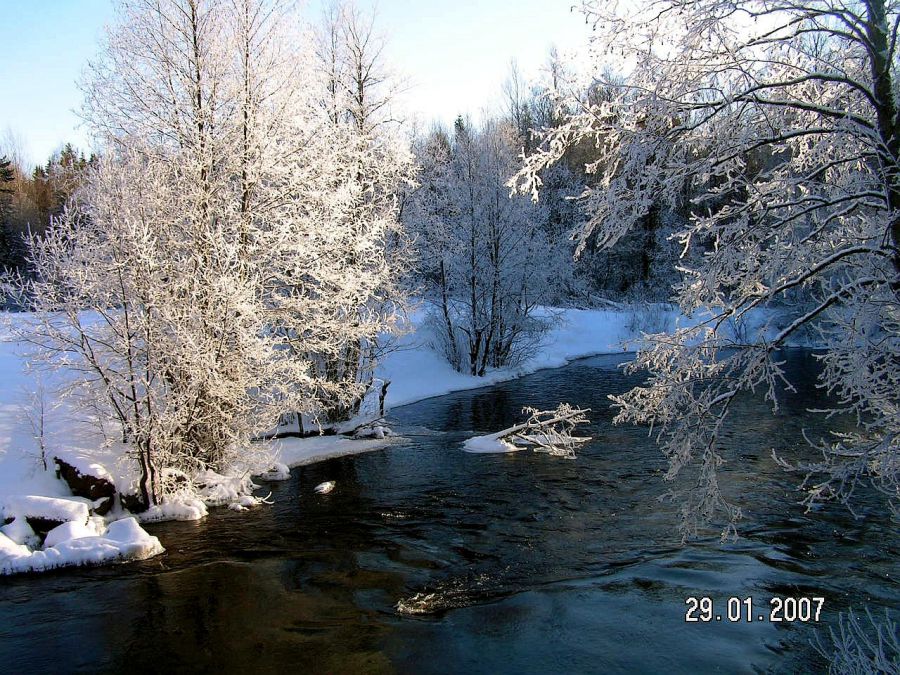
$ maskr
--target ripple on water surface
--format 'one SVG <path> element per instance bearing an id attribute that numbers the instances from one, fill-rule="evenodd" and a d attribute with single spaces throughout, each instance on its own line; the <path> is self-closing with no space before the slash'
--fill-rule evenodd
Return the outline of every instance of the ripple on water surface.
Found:
<path id="1" fill-rule="evenodd" d="M 614 368 L 621 357 L 600 357 L 484 389 L 428 400 L 392 412 L 393 422 L 408 440 L 385 451 L 331 460 L 294 470 L 289 481 L 269 485 L 275 505 L 241 513 L 218 509 L 201 523 L 167 523 L 149 527 L 167 546 L 167 554 L 135 565 L 8 579 L 0 586 L 0 663 L 15 663 L 17 672 L 56 670 L 208 671 L 309 669 L 318 672 L 746 672 L 816 670 L 809 625 L 781 623 L 685 623 L 685 597 L 709 596 L 723 612 L 727 598 L 752 596 L 755 607 L 767 608 L 771 596 L 824 596 L 826 621 L 835 622 L 838 611 L 868 603 L 898 611 L 897 531 L 873 502 L 861 501 L 868 518 L 857 522 L 837 506 L 808 514 L 796 504 L 795 480 L 783 474 L 770 455 L 773 447 L 791 458 L 806 452 L 801 430 L 823 431 L 822 421 L 804 411 L 816 402 L 809 353 L 787 353 L 789 371 L 806 385 L 785 400 L 779 417 L 770 417 L 761 401 L 747 397 L 733 407 L 723 482 L 745 511 L 740 540 L 722 544 L 716 535 L 680 545 L 675 504 L 660 501 L 664 461 L 643 427 L 613 427 L 607 397 L 641 381 Z M 573 462 L 529 452 L 476 456 L 461 451 L 461 443 L 472 434 L 494 432 L 519 418 L 522 406 L 553 407 L 563 400 L 592 409 L 588 443 Z M 315 485 L 335 480 L 331 494 L 314 494 Z"/>

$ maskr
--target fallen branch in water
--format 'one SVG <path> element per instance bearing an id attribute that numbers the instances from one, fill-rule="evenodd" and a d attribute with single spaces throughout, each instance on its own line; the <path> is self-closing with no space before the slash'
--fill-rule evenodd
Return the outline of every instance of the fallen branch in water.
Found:
<path id="1" fill-rule="evenodd" d="M 577 409 L 564 402 L 554 410 L 542 411 L 529 407 L 523 408 L 523 413 L 529 414 L 529 418 L 524 422 L 492 434 L 470 438 L 464 444 L 464 448 L 467 452 L 478 453 L 492 453 L 517 451 L 531 446 L 536 451 L 572 459 L 576 458 L 575 449 L 582 444 L 590 440 L 590 437 L 580 437 L 572 435 L 578 424 L 589 422 L 586 414 L 590 409 Z"/>

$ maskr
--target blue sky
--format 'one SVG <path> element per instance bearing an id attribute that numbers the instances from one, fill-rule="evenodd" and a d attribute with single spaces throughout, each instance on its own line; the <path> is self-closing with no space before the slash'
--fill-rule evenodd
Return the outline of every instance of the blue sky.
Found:
<path id="1" fill-rule="evenodd" d="M 564 52 L 583 46 L 589 33 L 580 14 L 569 10 L 575 0 L 378 0 L 358 0 L 363 9 L 376 5 L 378 27 L 389 38 L 389 56 L 395 68 L 408 76 L 413 86 L 405 95 L 407 111 L 418 115 L 425 124 L 436 118 L 448 123 L 459 113 L 478 116 L 484 108 L 499 105 L 499 88 L 508 71 L 510 60 L 515 58 L 524 75 L 536 75 L 552 44 Z M 88 60 L 94 56 L 105 25 L 114 19 L 114 0 L 3 0 L 0 41 L 4 47 L 0 78 L 0 139 L 9 130 L 21 140 L 27 161 L 42 162 L 67 139 L 85 148 L 90 144 L 75 112 L 82 101 L 76 82 Z M 320 0 L 311 0 L 306 13 L 318 14 Z"/>

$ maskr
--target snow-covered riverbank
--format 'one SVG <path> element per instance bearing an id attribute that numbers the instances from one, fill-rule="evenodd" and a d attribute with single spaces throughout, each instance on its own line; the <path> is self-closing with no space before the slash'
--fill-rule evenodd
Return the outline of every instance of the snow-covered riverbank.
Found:
<path id="1" fill-rule="evenodd" d="M 115 525 L 131 515 L 117 507 L 99 517 L 88 499 L 73 496 L 67 484 L 56 476 L 55 456 L 63 457 L 90 473 L 106 477 L 120 492 L 128 492 L 134 479 L 134 467 L 123 446 L 104 446 L 94 427 L 77 418 L 65 401 L 54 400 L 50 387 L 41 387 L 22 355 L 21 345 L 7 339 L 0 341 L 0 508 L 0 572 L 44 569 L 69 564 L 86 564 L 149 557 L 164 549 L 135 522 Z M 666 305 L 652 305 L 636 309 L 606 310 L 546 310 L 554 315 L 556 321 L 532 356 L 517 367 L 491 371 L 483 378 L 458 373 L 434 350 L 423 312 L 414 313 L 406 331 L 381 362 L 377 375 L 391 382 L 385 399 L 388 408 L 459 390 L 475 388 L 511 379 L 542 369 L 562 366 L 572 360 L 602 353 L 620 353 L 644 331 L 658 332 L 673 329 L 679 316 Z M 271 465 L 281 468 L 264 478 L 286 478 L 286 469 L 338 456 L 386 448 L 393 439 L 353 439 L 341 436 L 321 436 L 307 439 L 287 438 L 270 442 Z M 164 506 L 139 518 L 143 521 L 202 518 L 208 505 L 224 505 L 239 509 L 252 505 L 253 498 L 240 494 L 251 470 L 246 467 L 242 476 L 210 477 L 205 503 L 196 499 Z M 53 498 L 56 505 L 84 509 L 84 518 L 46 518 L 42 545 L 31 526 L 37 516 L 15 508 L 30 498 Z"/>
<path id="2" fill-rule="evenodd" d="M 514 367 L 489 371 L 483 378 L 456 372 L 431 345 L 433 338 L 426 326 L 423 312 L 418 312 L 411 318 L 411 331 L 397 341 L 393 350 L 383 359 L 377 375 L 391 382 L 386 399 L 386 405 L 393 407 L 456 391 L 480 387 L 516 378 L 546 368 L 560 367 L 575 359 L 606 353 L 619 353 L 625 351 L 624 343 L 639 338 L 642 331 L 662 331 L 673 328 L 678 314 L 665 305 L 650 305 L 637 309 L 609 310 L 581 309 L 545 310 L 544 315 L 554 314 L 554 325 L 544 336 L 539 347 L 529 359 Z"/>

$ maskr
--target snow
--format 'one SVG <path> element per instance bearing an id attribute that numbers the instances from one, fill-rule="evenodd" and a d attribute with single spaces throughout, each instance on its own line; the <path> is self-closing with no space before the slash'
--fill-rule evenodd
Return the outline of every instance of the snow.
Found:
<path id="1" fill-rule="evenodd" d="M 287 465 L 280 462 L 274 462 L 270 469 L 258 475 L 262 480 L 269 481 L 282 481 L 289 480 L 290 476 L 290 469 Z"/>
<path id="2" fill-rule="evenodd" d="M 93 536 L 97 536 L 100 534 L 95 527 L 79 522 L 66 522 L 54 528 L 48 532 L 44 542 L 44 548 L 54 547 L 66 541 Z"/>
<path id="3" fill-rule="evenodd" d="M 168 499 L 164 503 L 155 505 L 136 516 L 142 522 L 181 521 L 195 521 L 204 518 L 208 513 L 206 504 L 200 499 L 186 497 L 178 499 Z"/>
<path id="4" fill-rule="evenodd" d="M 17 544 L 24 544 L 33 548 L 40 544 L 39 539 L 35 534 L 25 517 L 16 517 L 12 522 L 0 528 L 0 532 L 4 534 Z"/>
<path id="5" fill-rule="evenodd" d="M 625 352 L 622 342 L 639 338 L 640 332 L 628 324 L 637 323 L 629 312 L 611 310 L 545 309 L 540 314 L 546 316 L 552 313 L 558 317 L 558 322 L 544 337 L 541 347 L 535 355 L 519 366 L 489 371 L 483 378 L 456 372 L 430 345 L 432 338 L 428 333 L 424 319 L 425 311 L 421 309 L 411 316 L 410 332 L 398 341 L 394 349 L 384 358 L 377 371 L 379 376 L 390 381 L 385 406 L 395 407 L 456 391 L 480 387 L 516 378 L 543 369 L 561 367 L 574 360 L 600 354 Z M 660 325 L 674 325 L 677 314 L 663 304 L 650 307 Z"/>
<path id="6" fill-rule="evenodd" d="M 535 315 L 554 318 L 554 325 L 543 337 L 539 348 L 533 356 L 517 366 L 487 371 L 484 378 L 456 372 L 431 345 L 436 340 L 429 332 L 425 318 L 426 310 L 422 307 L 411 314 L 404 336 L 398 339 L 379 365 L 376 375 L 390 382 L 385 402 L 386 408 L 400 406 L 457 391 L 481 387 L 513 379 L 545 369 L 561 367 L 575 360 L 605 354 L 621 354 L 635 350 L 642 344 L 644 334 L 666 332 L 696 324 L 709 315 L 699 312 L 689 319 L 669 304 L 651 303 L 637 306 L 623 305 L 621 309 L 567 309 L 543 308 Z M 776 315 L 772 310 L 760 309 L 748 315 L 745 326 L 750 334 L 763 333 L 770 339 L 779 333 L 773 326 Z M 815 346 L 794 340 L 791 344 L 798 346 Z"/>
<path id="7" fill-rule="evenodd" d="M 116 480 L 107 468 L 97 460 L 96 456 L 92 456 L 90 453 L 83 450 L 68 448 L 69 449 L 54 450 L 51 454 L 52 457 L 57 458 L 73 467 L 82 475 L 87 475 L 107 480 L 115 484 Z"/>
<path id="8" fill-rule="evenodd" d="M 476 436 L 468 439 L 463 443 L 463 448 L 466 452 L 473 453 L 504 453 L 515 452 L 523 449 L 523 446 L 518 446 L 503 439 L 497 434 L 489 434 L 491 435 Z"/>
<path id="9" fill-rule="evenodd" d="M 213 506 L 227 505 L 239 501 L 257 487 L 246 475 L 226 476 L 207 469 L 194 477 L 194 482 L 200 484 L 199 494 L 205 504 Z"/>
<path id="10" fill-rule="evenodd" d="M 68 498 L 58 498 L 30 495 L 0 495 L 0 518 L 21 517 L 30 517 L 63 522 L 70 521 L 86 523 L 89 517 L 89 501 L 72 497 Z"/>
<path id="11" fill-rule="evenodd" d="M 333 491 L 335 487 L 336 483 L 335 481 L 326 481 L 317 485 L 314 489 L 315 492 L 319 494 L 327 494 Z"/>
<path id="12" fill-rule="evenodd" d="M 280 461 L 292 468 L 342 456 L 358 454 L 382 449 L 396 442 L 396 437 L 356 439 L 343 436 L 333 435 L 327 436 L 323 435 L 304 438 L 283 438 L 272 441 L 272 446 Z"/>
<path id="13" fill-rule="evenodd" d="M 0 532 L 0 574 L 6 574 L 42 571 L 67 566 L 95 565 L 149 558 L 164 551 L 157 537 L 149 535 L 138 524 L 135 518 L 126 518 L 111 523 L 102 535 L 93 534 L 87 526 L 58 527 L 51 531 L 54 536 L 51 544 L 40 550 L 31 550 L 26 546 L 17 544 L 4 534 Z"/>

